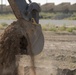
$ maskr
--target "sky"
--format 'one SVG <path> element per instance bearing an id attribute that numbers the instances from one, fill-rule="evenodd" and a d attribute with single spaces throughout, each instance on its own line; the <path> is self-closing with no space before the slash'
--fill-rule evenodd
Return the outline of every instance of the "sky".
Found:
<path id="1" fill-rule="evenodd" d="M 76 0 L 32 0 L 32 2 L 36 2 L 42 4 L 48 3 L 51 2 L 55 3 L 56 5 L 63 2 L 71 2 L 71 4 L 76 3 Z M 3 5 L 4 4 L 8 5 L 8 0 L 2 0 L 3 1 Z M 1 3 L 1 2 L 2 1 L 0 0 L 0 5 Z M 29 1 L 27 0 L 26 0 L 27 2 Z"/>

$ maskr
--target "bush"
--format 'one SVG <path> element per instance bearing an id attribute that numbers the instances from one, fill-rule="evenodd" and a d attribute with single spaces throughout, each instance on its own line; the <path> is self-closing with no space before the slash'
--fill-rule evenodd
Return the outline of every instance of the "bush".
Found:
<path id="1" fill-rule="evenodd" d="M 4 26 L 0 24 L 0 29 L 4 29 Z"/>
<path id="2" fill-rule="evenodd" d="M 73 27 L 74 30 L 76 30 L 76 27 Z"/>
<path id="3" fill-rule="evenodd" d="M 50 27 L 49 30 L 50 31 L 57 31 L 57 28 L 53 26 L 54 27 Z"/>
<path id="4" fill-rule="evenodd" d="M 48 30 L 47 26 L 42 26 L 42 30 L 47 31 L 48 31 Z"/>
<path id="5" fill-rule="evenodd" d="M 76 27 L 67 27 L 64 25 L 60 27 L 53 25 L 48 24 L 43 26 L 42 25 L 42 29 L 45 31 L 55 31 L 53 32 L 60 31 L 64 31 L 73 32 L 74 29 L 76 32 Z"/>
<path id="6" fill-rule="evenodd" d="M 5 26 L 9 25 L 8 24 L 4 22 L 5 23 L 1 23 L 1 25 Z"/>
<path id="7" fill-rule="evenodd" d="M 73 32 L 74 28 L 73 30 L 73 27 L 70 27 L 66 29 L 66 31 L 71 32 Z"/>
<path id="8" fill-rule="evenodd" d="M 60 27 L 59 26 L 58 30 L 63 31 L 67 30 L 66 29 L 66 26 L 64 25 Z"/>

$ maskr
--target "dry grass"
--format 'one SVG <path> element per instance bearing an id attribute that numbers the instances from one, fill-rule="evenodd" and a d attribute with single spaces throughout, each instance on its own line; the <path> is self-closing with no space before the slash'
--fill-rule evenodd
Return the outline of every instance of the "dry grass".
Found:
<path id="1" fill-rule="evenodd" d="M 0 14 L 0 19 L 11 20 L 12 19 L 16 19 L 14 15 L 12 14 Z"/>
<path id="2" fill-rule="evenodd" d="M 63 32 L 61 31 L 71 32 L 76 31 L 76 27 L 66 27 L 65 25 L 58 27 L 60 26 L 51 25 L 50 24 L 42 26 L 43 31 L 50 31 L 59 32 L 57 31 Z"/>
<path id="3" fill-rule="evenodd" d="M 0 26 L 0 30 L 4 30 L 8 25 L 7 23 L 1 23 Z"/>

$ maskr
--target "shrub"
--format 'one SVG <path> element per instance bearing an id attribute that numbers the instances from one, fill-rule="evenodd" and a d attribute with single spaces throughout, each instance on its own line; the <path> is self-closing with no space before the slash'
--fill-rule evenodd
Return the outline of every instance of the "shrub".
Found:
<path id="1" fill-rule="evenodd" d="M 57 28 L 55 27 L 51 27 L 50 26 L 49 31 L 57 31 Z"/>
<path id="2" fill-rule="evenodd" d="M 4 22 L 5 23 L 1 23 L 1 25 L 5 26 L 9 25 L 8 24 Z"/>
<path id="3" fill-rule="evenodd" d="M 48 31 L 48 28 L 46 26 L 42 26 L 42 30 L 47 31 Z"/>
<path id="4" fill-rule="evenodd" d="M 4 26 L 0 24 L 0 29 L 4 29 Z"/>
<path id="5" fill-rule="evenodd" d="M 60 27 L 58 27 L 58 30 L 63 31 L 67 30 L 66 29 L 66 26 L 64 25 Z"/>
<path id="6" fill-rule="evenodd" d="M 70 27 L 66 29 L 66 31 L 71 32 L 73 32 L 74 28 L 73 30 L 73 27 Z"/>

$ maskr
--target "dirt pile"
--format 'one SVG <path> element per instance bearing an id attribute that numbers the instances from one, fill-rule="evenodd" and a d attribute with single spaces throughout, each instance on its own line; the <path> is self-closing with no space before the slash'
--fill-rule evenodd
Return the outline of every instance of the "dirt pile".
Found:
<path id="1" fill-rule="evenodd" d="M 18 75 L 17 70 L 18 65 L 16 65 L 16 56 L 15 58 L 16 55 L 25 54 L 30 54 L 31 58 L 32 68 L 34 71 L 34 66 L 33 68 L 34 64 L 34 59 L 33 54 L 30 53 L 32 53 L 30 46 L 31 48 L 30 44 L 29 40 L 28 42 L 29 39 L 26 31 L 29 30 L 30 32 L 29 28 L 31 25 L 31 23 L 23 21 L 24 20 L 19 20 L 21 21 L 14 22 L 6 28 L 4 32 L 1 36 L 0 43 L 0 75 Z M 31 29 L 33 27 L 32 25 Z M 30 35 L 32 35 L 31 33 Z"/>

